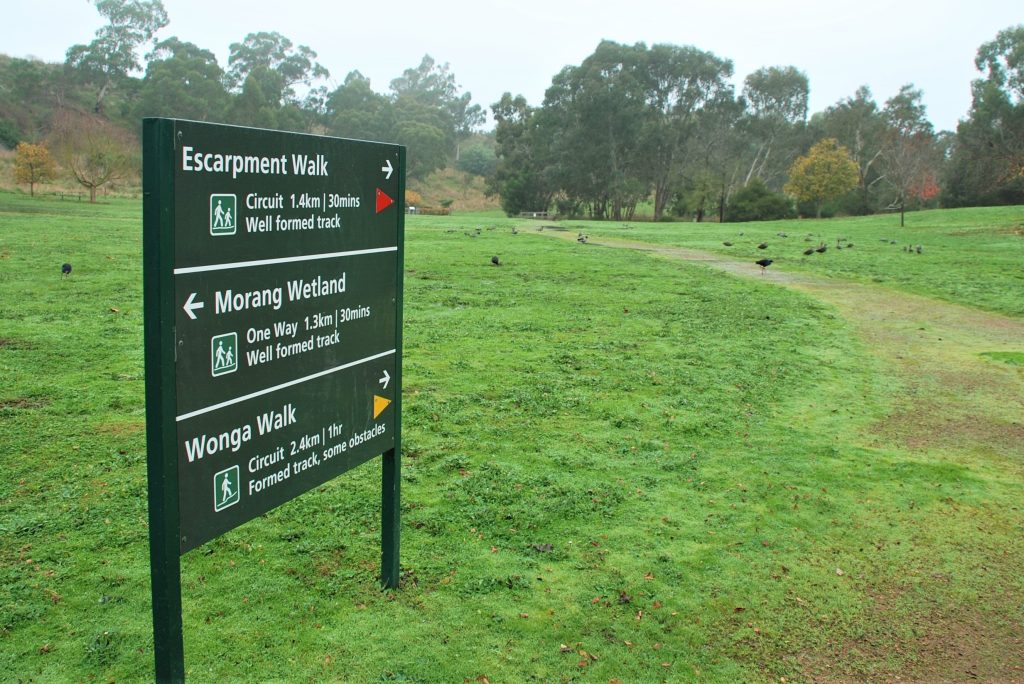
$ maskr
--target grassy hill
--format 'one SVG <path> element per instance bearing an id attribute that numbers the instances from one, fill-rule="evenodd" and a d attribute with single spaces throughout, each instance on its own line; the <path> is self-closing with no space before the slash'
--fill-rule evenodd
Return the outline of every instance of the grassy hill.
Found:
<path id="1" fill-rule="evenodd" d="M 410 182 L 409 188 L 421 194 L 423 198 L 423 206 L 432 207 L 440 207 L 443 200 L 453 200 L 452 209 L 455 214 L 471 212 L 475 213 L 500 211 L 499 197 L 486 197 L 484 177 L 465 173 L 452 168 L 448 168 L 433 173 L 421 182 Z"/>

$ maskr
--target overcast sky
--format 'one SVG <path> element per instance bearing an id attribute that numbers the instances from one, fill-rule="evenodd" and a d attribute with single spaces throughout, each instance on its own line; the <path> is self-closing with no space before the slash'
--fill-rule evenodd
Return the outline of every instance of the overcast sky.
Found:
<path id="1" fill-rule="evenodd" d="M 970 81 L 977 76 L 973 63 L 977 48 L 1004 28 L 1024 22 L 1022 0 L 868 0 L 832 2 L 825 0 L 724 0 L 693 3 L 676 0 L 632 0 L 626 3 L 581 0 L 542 0 L 339 2 L 335 0 L 247 0 L 239 3 L 210 0 L 163 0 L 171 22 L 158 37 L 175 36 L 213 51 L 226 68 L 229 45 L 253 31 L 279 31 L 297 45 L 311 46 L 331 73 L 332 88 L 356 68 L 370 79 L 375 90 L 385 92 L 391 79 L 419 63 L 424 53 L 449 64 L 460 86 L 486 109 L 506 91 L 524 95 L 531 104 L 539 105 L 552 78 L 565 64 L 579 65 L 603 38 L 629 44 L 637 42 L 692 45 L 733 61 L 737 89 L 746 75 L 763 66 L 793 65 L 809 76 L 811 113 L 852 95 L 858 86 L 868 84 L 880 105 L 907 82 L 923 90 L 928 113 L 936 128 L 952 130 L 970 107 Z M 89 0 L 25 0 L 6 4 L 0 26 L 0 52 L 19 57 L 32 56 L 48 61 L 62 61 L 69 45 L 89 42 L 103 22 Z"/>

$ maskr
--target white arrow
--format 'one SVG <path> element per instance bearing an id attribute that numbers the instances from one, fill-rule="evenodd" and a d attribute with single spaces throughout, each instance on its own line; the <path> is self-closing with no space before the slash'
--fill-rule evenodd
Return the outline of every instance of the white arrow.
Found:
<path id="1" fill-rule="evenodd" d="M 390 376 L 386 369 L 382 372 L 384 373 L 383 377 L 378 380 L 378 383 L 381 384 L 383 389 L 386 389 L 388 385 L 390 380 Z"/>
<path id="2" fill-rule="evenodd" d="M 194 310 L 204 308 L 206 302 L 196 302 L 194 301 L 198 293 L 192 292 L 183 307 L 183 308 L 187 315 L 193 320 L 198 320 Z"/>
<path id="3" fill-rule="evenodd" d="M 386 159 L 385 166 L 382 166 L 381 169 L 382 172 L 386 172 L 386 179 L 390 179 L 391 174 L 392 176 L 393 168 L 390 159 Z"/>

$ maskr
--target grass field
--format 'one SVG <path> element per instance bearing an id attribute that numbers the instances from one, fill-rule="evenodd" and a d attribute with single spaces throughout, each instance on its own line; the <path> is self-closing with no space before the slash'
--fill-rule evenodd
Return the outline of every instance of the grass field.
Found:
<path id="1" fill-rule="evenodd" d="M 526 224 L 492 217 L 413 217 L 406 223 L 402 585 L 398 591 L 380 591 L 379 461 L 373 461 L 182 557 L 186 666 L 190 682 L 1019 682 L 1024 680 L 1024 337 L 1013 347 L 1015 326 L 1023 323 L 1021 208 L 909 214 L 905 232 L 888 229 L 891 218 L 734 225 L 567 225 L 603 238 L 726 251 L 720 242 L 743 231 L 738 260 L 760 256 L 754 242 L 776 236 L 768 251 L 774 266 L 867 288 L 886 312 L 920 294 L 1008 315 L 979 318 L 949 344 L 940 365 L 911 365 L 892 340 L 864 334 L 869 316 L 839 296 L 820 295 L 663 256 L 554 239 Z M 147 538 L 139 203 L 125 200 L 95 206 L 0 194 L 0 671 L 5 682 L 142 681 L 152 676 Z M 773 244 L 818 233 L 833 246 L 840 231 L 856 248 L 805 261 Z M 901 332 L 930 337 L 961 310 L 935 301 L 936 320 Z M 953 391 L 946 375 L 987 373 L 984 385 Z M 902 253 L 879 237 L 925 245 L 923 255 Z M 71 277 L 60 279 L 60 263 L 73 264 Z"/>

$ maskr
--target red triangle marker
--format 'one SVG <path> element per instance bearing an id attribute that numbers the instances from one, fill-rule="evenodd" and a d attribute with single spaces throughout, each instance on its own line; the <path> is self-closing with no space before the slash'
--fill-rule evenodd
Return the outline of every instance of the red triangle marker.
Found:
<path id="1" fill-rule="evenodd" d="M 382 189 L 376 188 L 376 213 L 380 213 L 385 209 L 394 203 L 394 200 L 381 190 Z"/>

